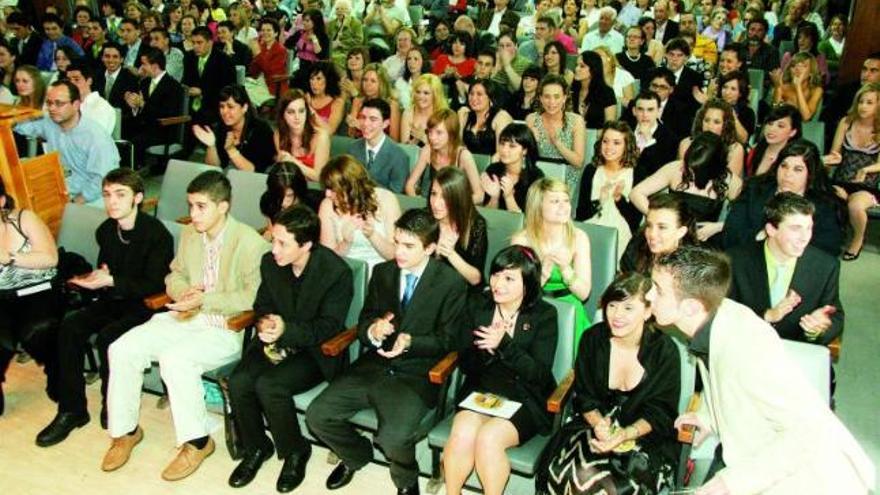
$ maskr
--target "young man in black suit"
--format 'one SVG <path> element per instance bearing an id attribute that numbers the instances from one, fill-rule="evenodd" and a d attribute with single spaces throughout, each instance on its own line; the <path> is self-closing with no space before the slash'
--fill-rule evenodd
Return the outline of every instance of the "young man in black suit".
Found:
<path id="1" fill-rule="evenodd" d="M 634 128 L 634 133 L 639 151 L 639 157 L 634 173 L 634 184 L 651 175 L 664 165 L 674 160 L 676 156 L 676 148 L 678 140 L 669 128 L 659 121 L 661 100 L 658 94 L 650 90 L 643 90 L 635 99 L 632 111 L 635 117 L 636 124 Z"/>
<path id="2" fill-rule="evenodd" d="M 672 72 L 675 79 L 674 89 L 670 98 L 682 103 L 683 109 L 686 113 L 677 115 L 676 119 L 686 119 L 688 129 L 690 129 L 694 116 L 701 105 L 694 96 L 695 89 L 703 90 L 704 81 L 703 76 L 687 66 L 686 63 L 691 54 L 691 47 L 683 38 L 675 38 L 666 44 L 666 52 L 665 59 L 667 68 Z"/>
<path id="3" fill-rule="evenodd" d="M 390 107 L 386 100 L 374 98 L 365 101 L 358 117 L 363 137 L 353 142 L 346 151 L 363 164 L 372 178 L 383 187 L 397 193 L 403 193 L 404 186 L 409 173 L 409 158 L 400 146 L 387 135 L 387 130 L 390 125 Z"/>
<path id="4" fill-rule="evenodd" d="M 185 55 L 183 84 L 189 87 L 190 102 L 194 124 L 213 125 L 219 118 L 219 94 L 222 88 L 235 83 L 235 70 L 229 57 L 219 49 L 214 49 L 212 41 L 213 35 L 207 27 L 197 27 L 192 33 L 193 50 Z"/>
<path id="5" fill-rule="evenodd" d="M 144 195 L 144 181 L 137 173 L 125 167 L 109 171 L 103 180 L 104 205 L 109 218 L 100 225 L 95 233 L 99 249 L 97 269 L 87 275 L 73 278 L 71 284 L 91 292 L 97 298 L 79 310 L 68 315 L 61 324 L 58 333 L 60 374 L 58 412 L 52 422 L 37 435 L 37 446 L 46 447 L 62 442 L 74 429 L 89 423 L 90 419 L 87 407 L 83 365 L 88 339 L 97 333 L 102 398 L 101 425 L 106 429 L 107 417 L 106 401 L 109 372 L 108 346 L 130 329 L 148 320 L 152 314 L 143 304 L 143 298 L 164 290 L 164 280 L 173 256 L 173 238 L 161 222 L 152 216 L 138 211 Z"/>
<path id="6" fill-rule="evenodd" d="M 102 50 L 101 58 L 104 70 L 97 72 L 93 86 L 112 106 L 123 110 L 124 119 L 129 108 L 125 101 L 125 96 L 127 92 L 137 91 L 138 85 L 138 78 L 134 73 L 122 67 L 122 63 L 125 51 L 117 42 L 106 42 Z"/>
<path id="7" fill-rule="evenodd" d="M 251 482 L 264 461 L 275 451 L 285 461 L 275 487 L 282 493 L 295 489 L 304 479 L 306 466 L 311 454 L 311 445 L 301 434 L 292 397 L 326 380 L 332 380 L 347 362 L 347 352 L 335 358 L 322 355 L 320 345 L 344 329 L 345 318 L 353 296 L 352 273 L 345 261 L 334 252 L 320 244 L 320 224 L 317 215 L 306 206 L 295 206 L 280 212 L 272 222 L 272 251 L 263 256 L 261 264 L 261 282 L 254 305 L 257 321 L 257 338 L 253 340 L 229 380 L 231 403 L 246 454 L 229 478 L 229 485 L 240 488 Z M 274 443 L 265 435 L 264 414 Z"/>
<path id="8" fill-rule="evenodd" d="M 379 419 L 376 441 L 390 462 L 391 477 L 401 495 L 419 494 L 418 469 L 415 457 L 416 430 L 422 417 L 436 405 L 438 390 L 428 379 L 428 370 L 454 346 L 467 291 L 465 281 L 455 270 L 432 257 L 439 237 L 439 225 L 426 209 L 413 209 L 404 213 L 395 224 L 395 260 L 382 263 L 374 268 L 358 327 L 359 339 L 367 351 L 348 371 L 340 376 L 312 403 L 307 412 L 307 422 L 311 430 L 343 460 L 327 478 L 326 487 L 332 491 L 348 484 L 356 471 L 373 459 L 371 442 L 360 434 L 348 420 L 361 409 L 374 408 Z"/>
<path id="9" fill-rule="evenodd" d="M 32 24 L 26 15 L 20 12 L 12 12 L 7 18 L 6 23 L 9 30 L 15 39 L 11 41 L 17 50 L 16 61 L 18 65 L 36 65 L 39 53 L 43 40 L 41 36 L 33 29 Z"/>
<path id="10" fill-rule="evenodd" d="M 690 135 L 691 122 L 682 117 L 684 110 L 684 104 L 675 99 L 671 98 L 675 85 L 675 76 L 667 67 L 658 67 L 651 72 L 648 77 L 648 89 L 659 97 L 659 118 L 658 122 L 671 132 L 675 139 L 679 140 Z M 638 121 L 635 111 L 636 99 L 633 99 L 624 113 L 623 118 L 634 130 L 638 127 Z"/>
<path id="11" fill-rule="evenodd" d="M 807 199 L 794 193 L 782 192 L 771 199 L 765 208 L 765 241 L 740 245 L 728 251 L 732 264 L 732 281 L 729 297 L 749 307 L 773 326 L 782 338 L 826 345 L 843 331 L 844 313 L 839 297 L 839 260 L 808 244 L 812 236 L 814 205 Z"/>

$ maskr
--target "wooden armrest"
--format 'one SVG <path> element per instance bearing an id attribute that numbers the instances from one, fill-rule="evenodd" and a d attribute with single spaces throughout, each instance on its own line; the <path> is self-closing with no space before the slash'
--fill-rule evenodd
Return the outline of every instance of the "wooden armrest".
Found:
<path id="1" fill-rule="evenodd" d="M 185 123 L 191 121 L 192 117 L 188 115 L 182 115 L 178 116 L 170 117 L 158 119 L 158 124 L 163 127 Z"/>
<path id="2" fill-rule="evenodd" d="M 429 381 L 433 384 L 439 385 L 444 383 L 452 373 L 457 365 L 458 357 L 459 357 L 457 352 L 450 352 L 429 370 Z"/>
<path id="3" fill-rule="evenodd" d="M 691 444 L 693 443 L 696 428 L 692 425 L 684 425 L 679 428 L 677 438 L 680 443 Z M 685 411 L 691 413 L 696 412 L 700 405 L 701 397 L 699 393 L 695 392 L 692 396 Z"/>
<path id="4" fill-rule="evenodd" d="M 227 318 L 227 326 L 229 330 L 239 332 L 254 324 L 255 320 L 255 312 L 252 310 L 248 310 Z"/>
<path id="5" fill-rule="evenodd" d="M 176 221 L 177 223 L 185 225 L 189 225 L 190 224 L 192 220 L 190 216 L 182 216 L 184 217 L 179 217 Z"/>
<path id="6" fill-rule="evenodd" d="M 141 211 L 147 211 L 151 210 L 155 211 L 158 205 L 159 199 L 154 197 L 155 198 L 146 198 L 142 201 L 141 206 Z"/>
<path id="7" fill-rule="evenodd" d="M 324 355 L 330 357 L 336 357 L 346 350 L 351 343 L 357 338 L 357 327 L 353 327 L 341 332 L 332 338 L 324 342 L 321 346 L 321 350 Z"/>
<path id="8" fill-rule="evenodd" d="M 149 296 L 144 299 L 144 303 L 147 308 L 154 311 L 164 308 L 164 306 L 172 301 L 171 297 L 164 293 L 160 293 Z"/>
<path id="9" fill-rule="evenodd" d="M 827 346 L 830 352 L 831 357 L 833 362 L 837 362 L 839 358 L 841 343 L 841 339 L 839 335 L 831 342 Z"/>
<path id="10" fill-rule="evenodd" d="M 569 393 L 574 381 L 574 370 L 570 370 L 556 388 L 547 401 L 547 411 L 556 414 L 562 411 L 564 403 Z"/>

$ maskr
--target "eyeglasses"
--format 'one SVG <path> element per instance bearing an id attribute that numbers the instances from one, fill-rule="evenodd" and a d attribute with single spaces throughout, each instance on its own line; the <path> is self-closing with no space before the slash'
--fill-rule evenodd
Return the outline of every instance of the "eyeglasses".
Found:
<path id="1" fill-rule="evenodd" d="M 59 100 L 46 100 L 44 104 L 48 107 L 62 107 L 72 102 L 69 100 L 65 101 Z"/>

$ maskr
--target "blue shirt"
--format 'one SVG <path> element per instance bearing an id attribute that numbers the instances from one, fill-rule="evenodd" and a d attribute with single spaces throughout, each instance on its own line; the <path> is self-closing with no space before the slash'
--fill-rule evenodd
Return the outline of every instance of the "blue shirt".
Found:
<path id="1" fill-rule="evenodd" d="M 44 139 L 46 152 L 58 151 L 65 172 L 67 188 L 71 199 L 81 194 L 88 203 L 102 198 L 102 179 L 109 171 L 119 167 L 120 156 L 113 140 L 99 124 L 81 116 L 79 122 L 73 129 L 65 130 L 46 116 L 37 120 L 16 124 L 14 131 L 27 137 L 38 137 Z"/>
<path id="2" fill-rule="evenodd" d="M 59 39 L 54 41 L 48 39 L 44 40 L 37 57 L 37 67 L 42 71 L 51 71 L 55 70 L 55 52 L 59 46 L 67 46 L 76 52 L 80 57 L 85 56 L 82 48 L 74 41 L 70 38 L 62 35 Z"/>

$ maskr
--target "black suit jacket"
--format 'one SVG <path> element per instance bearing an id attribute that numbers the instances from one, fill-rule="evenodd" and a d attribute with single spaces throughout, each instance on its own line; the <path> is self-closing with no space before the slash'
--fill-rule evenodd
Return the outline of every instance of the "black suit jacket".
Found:
<path id="1" fill-rule="evenodd" d="M 839 297 L 839 282 L 840 264 L 837 258 L 831 256 L 809 245 L 804 253 L 797 261 L 789 288 L 798 293 L 802 299 L 800 304 L 791 312 L 781 320 L 773 325 L 781 337 L 785 339 L 808 342 L 799 324 L 801 317 L 825 305 L 831 305 L 838 309 L 831 317 L 832 326 L 815 342 L 824 345 L 829 343 L 843 331 L 844 313 Z M 732 264 L 732 280 L 729 297 L 749 307 L 759 316 L 763 316 L 764 312 L 771 307 L 767 268 L 763 242 L 754 242 L 741 245 L 728 251 Z"/>
<path id="2" fill-rule="evenodd" d="M 382 263 L 374 267 L 358 326 L 358 334 L 366 353 L 355 363 L 355 368 L 371 369 L 380 368 L 386 373 L 399 377 L 430 406 L 436 403 L 437 395 L 435 387 L 428 381 L 428 371 L 447 353 L 456 347 L 467 291 L 466 283 L 457 271 L 444 263 L 431 258 L 417 284 L 408 306 L 404 311 L 400 302 L 400 269 L 394 260 Z M 392 359 L 388 359 L 377 354 L 367 332 L 375 320 L 391 312 L 396 333 L 387 336 L 382 347 L 390 350 L 399 333 L 407 333 L 412 337 L 411 346 L 408 351 Z"/>
<path id="3" fill-rule="evenodd" d="M 494 8 L 485 8 L 480 10 L 477 19 L 476 25 L 478 30 L 482 31 L 486 31 L 490 25 L 495 12 Z M 508 6 L 500 21 L 500 26 L 510 26 L 515 31 L 520 19 L 519 15 Z"/>
<path id="4" fill-rule="evenodd" d="M 93 89 L 99 92 L 112 106 L 122 109 L 124 117 L 131 115 L 131 111 L 124 99 L 125 92 L 137 92 L 139 87 L 139 78 L 129 70 L 123 67 L 119 72 L 109 95 L 105 94 L 106 74 L 106 70 L 101 70 L 95 77 L 93 85 Z"/>
<path id="5" fill-rule="evenodd" d="M 655 142 L 649 146 L 645 147 L 639 155 L 638 161 L 634 173 L 634 184 L 637 184 L 660 169 L 664 165 L 676 159 L 677 147 L 680 140 L 670 129 L 667 125 L 661 123 L 655 131 L 653 135 Z"/>
<path id="6" fill-rule="evenodd" d="M 191 88 L 196 87 L 201 90 L 201 108 L 194 115 L 195 122 L 202 124 L 212 124 L 219 119 L 219 94 L 222 88 L 235 82 L 235 70 L 230 58 L 217 47 L 212 47 L 211 52 L 205 64 L 204 69 L 200 76 L 198 69 L 198 58 L 194 52 L 187 52 L 184 57 L 184 65 L 183 84 Z M 196 100 L 192 97 L 191 104 Z"/>
<path id="7" fill-rule="evenodd" d="M 16 49 L 20 52 L 16 58 L 16 66 L 27 65 L 36 65 L 37 60 L 43 41 L 42 37 L 36 32 L 32 32 L 23 45 L 17 42 L 16 43 Z"/>
<path id="8" fill-rule="evenodd" d="M 668 20 L 664 33 L 663 39 L 661 40 L 664 45 L 674 38 L 679 37 L 680 28 L 678 22 Z"/>
<path id="9" fill-rule="evenodd" d="M 285 329 L 277 344 L 282 347 L 308 352 L 317 363 L 326 379 L 331 380 L 348 363 L 348 353 L 341 353 L 336 357 L 325 356 L 320 349 L 322 343 L 344 330 L 345 321 L 353 296 L 353 276 L 347 263 L 333 251 L 315 243 L 308 262 L 302 274 L 298 294 L 293 294 L 294 277 L 290 266 L 279 267 L 271 253 L 264 254 L 261 263 L 261 283 L 253 306 L 257 318 L 269 314 L 278 314 L 284 321 Z"/>
<path id="10" fill-rule="evenodd" d="M 703 76 L 692 69 L 688 67 L 684 67 L 671 96 L 669 99 L 679 101 L 682 105 L 682 111 L 686 113 L 677 116 L 676 118 L 682 120 L 686 119 L 686 123 L 689 131 L 694 118 L 701 105 L 693 96 L 693 88 L 697 87 L 702 89 L 704 81 Z"/>
<path id="11" fill-rule="evenodd" d="M 140 81 L 139 90 L 145 100 L 145 104 L 134 117 L 127 128 L 122 129 L 129 138 L 131 133 L 145 133 L 150 135 L 150 142 L 164 142 L 168 132 L 171 128 L 161 128 L 158 124 L 159 119 L 175 116 L 179 115 L 184 95 L 184 90 L 181 84 L 172 77 L 165 73 L 150 96 L 149 91 L 151 79 L 147 78 Z"/>

